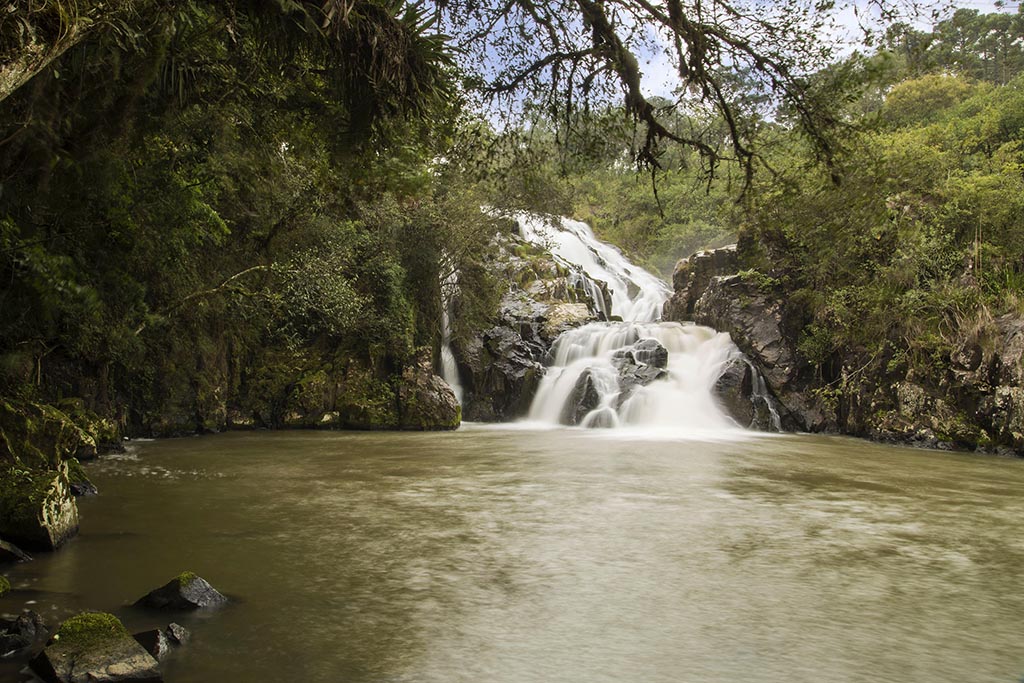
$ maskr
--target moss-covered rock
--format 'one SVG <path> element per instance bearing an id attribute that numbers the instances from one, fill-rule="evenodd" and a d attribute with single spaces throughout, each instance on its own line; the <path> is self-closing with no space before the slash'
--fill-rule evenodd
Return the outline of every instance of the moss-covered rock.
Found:
<path id="1" fill-rule="evenodd" d="M 10 464 L 34 468 L 56 467 L 65 457 L 72 457 L 81 451 L 96 452 L 96 440 L 94 436 L 78 425 L 75 420 L 56 407 L 43 404 L 0 399 L 0 461 L 5 460 Z"/>
<path id="2" fill-rule="evenodd" d="M 135 606 L 163 610 L 192 610 L 202 608 L 212 608 L 221 606 L 227 603 L 228 599 L 209 584 L 205 579 L 190 571 L 185 571 L 180 574 L 161 587 L 152 591 L 135 602 Z"/>
<path id="3" fill-rule="evenodd" d="M 61 683 L 111 683 L 117 681 L 160 681 L 162 678 L 157 661 L 130 635 L 122 623 L 114 615 L 103 613 L 84 613 L 73 616 L 64 622 L 45 649 L 29 663 L 31 667 L 43 680 Z"/>
<path id="4" fill-rule="evenodd" d="M 421 351 L 417 363 L 404 369 L 398 392 L 400 428 L 408 430 L 449 430 L 458 428 L 461 422 L 461 407 L 451 387 L 441 378 L 434 374 L 431 366 L 429 349 Z"/>
<path id="5" fill-rule="evenodd" d="M 0 474 L 0 535 L 28 549 L 52 550 L 57 548 L 77 533 L 79 520 L 77 506 L 71 491 L 67 463 L 54 470 L 40 470 L 8 465 Z"/>

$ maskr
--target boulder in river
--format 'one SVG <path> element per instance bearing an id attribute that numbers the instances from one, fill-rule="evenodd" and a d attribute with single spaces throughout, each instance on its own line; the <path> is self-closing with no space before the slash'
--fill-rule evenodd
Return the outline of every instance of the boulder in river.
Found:
<path id="1" fill-rule="evenodd" d="M 162 661 L 172 650 L 188 641 L 190 634 L 187 629 L 175 623 L 171 623 L 164 629 L 153 629 L 132 635 L 135 640 L 141 645 L 158 661 Z"/>
<path id="2" fill-rule="evenodd" d="M 32 670 L 44 680 L 53 683 L 98 683 L 163 681 L 158 663 L 128 632 L 117 617 L 103 613 L 81 613 L 65 621 L 43 651 L 29 662 Z"/>
<path id="3" fill-rule="evenodd" d="M 0 473 L 0 535 L 27 548 L 53 551 L 77 533 L 79 524 L 78 509 L 71 489 L 67 463 L 62 463 L 56 470 L 49 470 L 22 468 L 12 468 Z"/>
<path id="4" fill-rule="evenodd" d="M 189 610 L 218 607 L 227 603 L 228 599 L 214 588 L 203 578 L 191 572 L 184 572 L 163 586 L 150 592 L 136 602 L 135 606 L 155 609 L 170 610 Z"/>
<path id="5" fill-rule="evenodd" d="M 586 416 L 600 405 L 601 395 L 595 384 L 596 378 L 594 372 L 588 368 L 578 378 L 569 397 L 564 406 L 561 420 L 562 424 L 575 425 L 581 424 Z"/>
<path id="6" fill-rule="evenodd" d="M 12 657 L 42 647 L 49 635 L 49 631 L 43 618 L 35 612 L 27 611 L 12 620 L 6 620 L 0 619 L 0 658 Z"/>

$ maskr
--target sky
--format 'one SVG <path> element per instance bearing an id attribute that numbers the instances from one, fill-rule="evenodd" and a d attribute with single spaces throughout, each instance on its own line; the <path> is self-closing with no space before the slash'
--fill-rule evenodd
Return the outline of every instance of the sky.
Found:
<path id="1" fill-rule="evenodd" d="M 670 97 L 677 81 L 676 72 L 670 57 L 670 50 L 667 45 L 665 49 L 642 60 L 643 88 L 646 96 L 655 96 Z M 855 6 L 862 15 L 867 11 L 868 2 L 864 0 L 855 0 L 845 3 L 840 0 L 836 4 L 845 4 L 837 15 L 837 23 L 838 37 L 847 45 L 845 52 L 852 52 L 857 48 L 860 32 Z M 959 8 L 975 9 L 984 14 L 998 12 L 1016 13 L 1020 2 L 1007 0 L 1001 8 L 996 6 L 995 0 L 948 0 L 939 20 L 946 18 Z M 918 23 L 920 29 L 929 29 L 931 25 L 930 16 Z"/>

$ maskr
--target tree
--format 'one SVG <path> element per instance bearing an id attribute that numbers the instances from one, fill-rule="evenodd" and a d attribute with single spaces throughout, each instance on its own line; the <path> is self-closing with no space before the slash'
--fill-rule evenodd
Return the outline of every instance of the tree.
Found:
<path id="1" fill-rule="evenodd" d="M 838 121 L 832 105 L 836 102 L 834 81 L 810 79 L 835 56 L 835 42 L 819 37 L 834 34 L 833 0 L 787 0 L 769 5 L 741 0 L 563 0 L 540 3 L 533 0 L 451 0 L 435 3 L 457 45 L 470 56 L 465 62 L 476 65 L 480 90 L 518 115 L 530 106 L 566 119 L 620 94 L 627 113 L 643 126 L 644 137 L 635 154 L 638 163 L 657 167 L 659 144 L 677 142 L 698 150 L 713 168 L 721 159 L 730 157 L 744 165 L 748 175 L 753 171 L 754 146 L 750 133 L 741 122 L 742 107 L 727 84 L 726 74 L 742 71 L 749 87 L 765 96 L 792 115 L 812 141 L 820 159 L 831 165 L 836 155 L 835 141 L 828 133 Z M 677 89 L 674 106 L 659 108 L 652 102 L 650 84 L 644 82 L 643 60 L 667 52 L 672 61 Z M 708 108 L 725 123 L 725 138 L 712 131 L 685 133 L 666 124 L 675 108 Z M 877 2 L 878 7 L 889 12 L 893 3 Z"/>

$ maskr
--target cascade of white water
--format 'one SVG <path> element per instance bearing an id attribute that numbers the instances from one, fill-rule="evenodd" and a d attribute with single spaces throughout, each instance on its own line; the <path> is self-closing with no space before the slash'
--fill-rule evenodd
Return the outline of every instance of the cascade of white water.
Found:
<path id="1" fill-rule="evenodd" d="M 441 315 L 442 329 L 441 352 L 441 376 L 450 386 L 453 390 L 459 403 L 462 404 L 463 396 L 463 390 L 459 376 L 457 364 L 453 353 L 451 340 L 452 334 L 451 326 L 452 308 L 458 286 L 458 274 L 454 270 L 442 284 L 442 311 Z"/>
<path id="2" fill-rule="evenodd" d="M 670 288 L 657 277 L 628 261 L 617 249 L 598 240 L 588 226 L 576 221 L 520 213 L 516 218 L 523 238 L 550 249 L 557 257 L 578 265 L 593 279 L 606 281 L 611 294 L 612 314 L 621 316 L 624 322 L 593 323 L 561 334 L 551 350 L 551 362 L 528 413 L 531 421 L 597 427 L 643 426 L 659 428 L 720 431 L 735 428 L 735 423 L 723 413 L 711 392 L 726 363 L 740 353 L 729 337 L 710 328 L 687 324 L 657 322 L 664 302 L 671 294 Z"/>
<path id="3" fill-rule="evenodd" d="M 664 301 L 673 294 L 668 285 L 652 274 L 628 261 L 616 247 L 598 240 L 587 224 L 566 218 L 556 218 L 533 214 L 520 213 L 516 216 L 521 234 L 527 241 L 547 248 L 558 258 L 581 267 L 590 278 L 606 282 L 611 293 L 612 303 L 612 314 L 620 316 L 624 321 L 653 321 L 659 319 Z"/>

